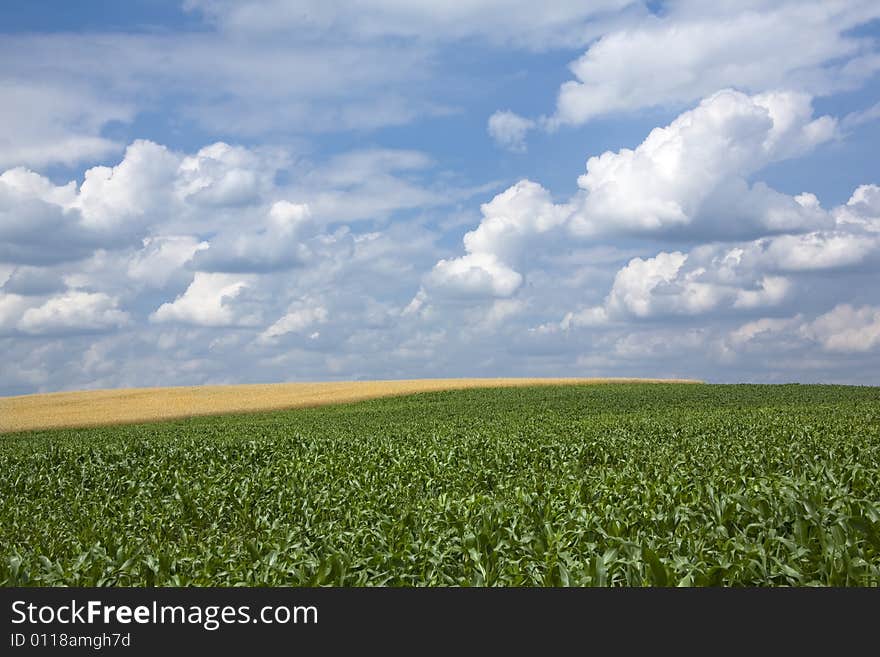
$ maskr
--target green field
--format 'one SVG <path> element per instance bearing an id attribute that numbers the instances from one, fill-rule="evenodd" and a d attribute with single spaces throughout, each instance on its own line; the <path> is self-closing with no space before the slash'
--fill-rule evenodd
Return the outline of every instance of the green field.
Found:
<path id="1" fill-rule="evenodd" d="M 315 409 L 78 430 L 58 430 L 0 436 L 0 585 L 516 585 L 880 585 L 880 387 L 631 384 L 476 390 L 424 394 Z"/>

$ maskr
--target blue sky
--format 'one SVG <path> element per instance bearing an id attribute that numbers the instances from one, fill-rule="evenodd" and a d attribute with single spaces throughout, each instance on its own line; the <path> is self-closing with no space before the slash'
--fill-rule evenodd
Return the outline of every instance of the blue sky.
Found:
<path id="1" fill-rule="evenodd" d="M 0 347 L 8 356 L 0 366 L 0 395 L 75 388 L 298 380 L 516 375 L 577 376 L 690 376 L 715 381 L 832 381 L 876 384 L 880 363 L 880 166 L 880 8 L 862 0 L 821 1 L 673 2 L 473 0 L 452 4 L 380 0 L 352 3 L 309 0 L 190 0 L 186 2 L 25 2 L 0 4 Z"/>

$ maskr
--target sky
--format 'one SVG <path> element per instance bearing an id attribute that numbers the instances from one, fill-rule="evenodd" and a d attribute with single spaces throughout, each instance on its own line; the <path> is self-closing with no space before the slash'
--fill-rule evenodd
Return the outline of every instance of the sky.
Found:
<path id="1" fill-rule="evenodd" d="M 880 384 L 880 7 L 876 0 L 631 1 L 627 0 L 460 0 L 454 3 L 413 0 L 149 0 L 31 1 L 0 5 L 0 396 L 73 389 L 267 382 L 489 376 L 684 377 L 716 382 L 810 382 Z"/>

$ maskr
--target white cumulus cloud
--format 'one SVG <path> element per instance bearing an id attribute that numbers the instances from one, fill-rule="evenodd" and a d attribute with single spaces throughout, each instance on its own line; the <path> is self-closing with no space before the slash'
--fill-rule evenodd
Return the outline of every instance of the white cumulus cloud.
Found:
<path id="1" fill-rule="evenodd" d="M 824 0 L 713 4 L 690 2 L 673 2 L 664 18 L 654 17 L 605 34 L 569 67 L 576 78 L 561 85 L 555 112 L 548 122 L 551 127 L 566 124 L 578 125 L 598 116 L 656 105 L 681 105 L 729 85 L 752 93 L 781 88 L 797 88 L 818 95 L 856 87 L 880 68 L 880 58 L 872 43 L 848 33 L 851 29 L 880 16 L 877 4 L 868 0 L 829 2 Z"/>
<path id="2" fill-rule="evenodd" d="M 465 256 L 439 261 L 425 279 L 425 290 L 456 290 L 474 295 L 510 296 L 523 284 L 523 270 L 546 245 L 569 235 L 585 241 L 625 235 L 728 239 L 833 228 L 835 221 L 812 194 L 784 195 L 761 183 L 749 184 L 746 178 L 770 163 L 806 152 L 835 135 L 835 121 L 829 117 L 814 118 L 809 96 L 790 92 L 777 92 L 752 96 L 726 89 L 703 100 L 696 108 L 683 113 L 666 127 L 654 129 L 639 146 L 588 158 L 586 172 L 578 178 L 579 192 L 566 203 L 555 203 L 547 190 L 537 183 L 523 179 L 483 205 L 481 223 L 463 237 Z M 699 273 L 690 273 L 676 307 L 688 313 L 719 305 L 724 285 L 701 281 Z M 737 308 L 759 305 L 784 296 L 782 278 L 770 276 L 752 281 L 734 295 Z M 811 245 L 826 258 L 839 259 L 832 251 L 840 250 L 845 238 L 825 234 L 801 239 L 799 255 L 789 259 L 793 269 L 795 257 L 807 257 Z M 676 256 L 668 253 L 663 262 L 651 260 L 650 268 L 660 276 Z"/>
<path id="3" fill-rule="evenodd" d="M 184 293 L 172 302 L 162 304 L 151 316 L 151 320 L 159 323 L 172 322 L 202 326 L 231 326 L 254 323 L 252 319 L 241 316 L 233 304 L 244 288 L 248 287 L 248 282 L 240 277 L 231 274 L 196 272 L 192 282 Z"/>
<path id="4" fill-rule="evenodd" d="M 117 307 L 118 301 L 103 293 L 92 293 L 81 291 L 69 291 L 63 294 L 50 298 L 41 305 L 27 309 L 21 317 L 16 326 L 22 332 L 35 335 L 56 334 L 84 331 L 101 331 L 126 325 L 130 320 L 129 315 Z"/>
<path id="5" fill-rule="evenodd" d="M 805 326 L 803 330 L 806 335 L 819 341 L 824 349 L 833 352 L 850 352 L 855 353 L 872 351 L 880 345 L 880 307 L 866 305 L 858 308 L 848 304 L 840 304 Z"/>
<path id="6" fill-rule="evenodd" d="M 143 248 L 132 255 L 127 264 L 126 274 L 132 279 L 151 287 L 163 287 L 197 252 L 208 248 L 208 243 L 188 235 L 160 235 L 143 238 Z"/>
<path id="7" fill-rule="evenodd" d="M 703 232 L 719 234 L 746 234 L 750 232 L 794 230 L 821 226 L 830 222 L 820 208 L 776 192 L 761 184 L 749 186 L 744 179 L 772 162 L 805 152 L 834 136 L 835 122 L 829 117 L 813 118 L 809 97 L 796 93 L 782 92 L 749 96 L 737 91 L 727 90 L 710 95 L 695 108 L 680 115 L 669 126 L 654 129 L 637 148 L 604 153 L 588 160 L 586 173 L 579 177 L 578 184 L 585 194 L 570 226 L 576 234 L 593 235 L 615 229 L 626 232 L 653 232 L 672 231 L 697 224 L 709 224 Z"/>
<path id="8" fill-rule="evenodd" d="M 526 152 L 526 138 L 529 131 L 535 128 L 536 124 L 533 120 L 523 117 L 509 110 L 497 111 L 490 116 L 487 127 L 488 133 L 498 146 L 513 152 Z"/>
<path id="9" fill-rule="evenodd" d="M 193 264 L 195 268 L 205 271 L 234 272 L 249 272 L 268 271 L 287 268 L 307 262 L 311 252 L 305 241 L 311 234 L 311 214 L 308 206 L 287 201 L 278 201 L 273 204 L 260 224 L 244 231 L 231 230 L 212 239 L 206 248 L 194 255 Z"/>
<path id="10" fill-rule="evenodd" d="M 483 217 L 479 226 L 465 235 L 463 239 L 466 255 L 458 258 L 440 260 L 425 279 L 426 286 L 431 289 L 475 295 L 511 296 L 522 283 L 522 275 L 514 269 L 526 248 L 536 237 L 554 230 L 564 223 L 567 217 L 566 207 L 554 204 L 548 192 L 536 183 L 526 180 L 518 183 L 480 207 Z"/>
<path id="11" fill-rule="evenodd" d="M 329 314 L 324 306 L 319 305 L 315 306 L 308 306 L 292 309 L 261 333 L 258 339 L 264 342 L 270 342 L 275 339 L 290 333 L 302 333 L 305 329 L 327 322 Z M 316 339 L 321 336 L 319 332 L 310 332 L 309 339 Z"/>

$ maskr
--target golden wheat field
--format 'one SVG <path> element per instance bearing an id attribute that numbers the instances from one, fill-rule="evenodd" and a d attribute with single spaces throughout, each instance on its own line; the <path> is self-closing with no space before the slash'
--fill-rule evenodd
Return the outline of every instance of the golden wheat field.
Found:
<path id="1" fill-rule="evenodd" d="M 262 384 L 96 390 L 37 394 L 0 398 L 0 432 L 69 427 L 81 427 L 153 421 L 196 416 L 289 409 L 358 401 L 382 397 L 458 389 L 542 385 L 588 384 L 639 382 L 696 382 L 686 380 L 567 378 L 468 378 L 341 382 Z"/>

